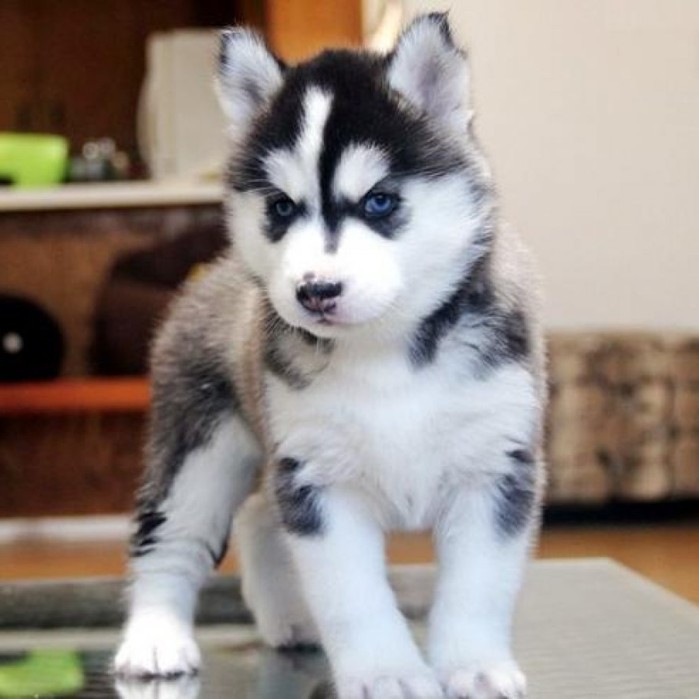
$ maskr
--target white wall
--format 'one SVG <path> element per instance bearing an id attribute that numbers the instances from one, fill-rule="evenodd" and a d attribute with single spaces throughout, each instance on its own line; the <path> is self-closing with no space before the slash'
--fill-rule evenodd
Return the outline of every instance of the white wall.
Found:
<path id="1" fill-rule="evenodd" d="M 491 158 L 504 200 L 505 215 L 536 251 L 546 283 L 548 326 L 553 327 L 652 327 L 699 329 L 699 0 L 454 0 L 450 3 L 405 0 L 406 13 L 449 7 L 458 38 L 470 47 L 478 131 Z"/>

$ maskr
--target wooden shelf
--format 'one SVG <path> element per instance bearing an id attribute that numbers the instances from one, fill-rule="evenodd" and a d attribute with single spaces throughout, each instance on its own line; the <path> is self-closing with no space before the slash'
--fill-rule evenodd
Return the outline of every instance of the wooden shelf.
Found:
<path id="1" fill-rule="evenodd" d="M 6 188 L 0 192 L 0 211 L 64 210 L 106 208 L 141 208 L 169 206 L 216 205 L 222 201 L 223 191 L 222 184 L 215 182 L 207 182 L 167 180 L 163 181 L 138 181 L 117 183 L 68 184 L 47 188 Z"/>
<path id="2" fill-rule="evenodd" d="M 148 410 L 150 395 L 150 387 L 148 379 L 144 377 L 129 377 L 127 378 L 62 379 L 48 382 L 8 384 L 0 385 L 0 415 L 95 412 L 140 412 Z"/>

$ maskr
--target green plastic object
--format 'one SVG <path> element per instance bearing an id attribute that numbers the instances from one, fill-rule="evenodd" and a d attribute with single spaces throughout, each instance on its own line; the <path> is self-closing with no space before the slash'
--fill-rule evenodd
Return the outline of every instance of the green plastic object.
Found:
<path id="1" fill-rule="evenodd" d="M 0 697 L 10 697 L 14 699 L 29 697 L 51 697 L 72 695 L 78 692 L 84 687 L 85 677 L 79 654 L 73 651 L 57 650 L 39 650 L 30 653 L 22 659 L 0 665 Z"/>
<path id="2" fill-rule="evenodd" d="M 57 135 L 39 134 L 26 134 L 7 132 L 0 132 L 0 179 L 9 180 L 14 187 L 43 187 L 57 184 L 63 181 L 67 169 L 69 148 L 67 139 Z"/>

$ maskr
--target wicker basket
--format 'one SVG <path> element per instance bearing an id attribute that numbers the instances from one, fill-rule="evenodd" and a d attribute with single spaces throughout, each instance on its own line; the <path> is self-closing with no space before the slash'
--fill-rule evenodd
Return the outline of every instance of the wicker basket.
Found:
<path id="1" fill-rule="evenodd" d="M 699 497 L 699 339 L 695 336 L 663 335 L 656 333 L 576 333 L 554 335 L 549 343 L 551 395 L 548 417 L 549 501 L 560 503 L 603 502 L 611 499 L 644 501 Z"/>

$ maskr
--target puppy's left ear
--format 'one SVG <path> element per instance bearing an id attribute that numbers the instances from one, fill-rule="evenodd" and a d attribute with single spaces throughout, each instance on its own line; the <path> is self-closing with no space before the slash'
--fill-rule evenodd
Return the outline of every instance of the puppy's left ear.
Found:
<path id="1" fill-rule="evenodd" d="M 265 107 L 282 84 L 284 64 L 270 52 L 261 36 L 251 30 L 240 28 L 231 28 L 223 31 L 220 36 L 220 44 L 218 70 L 216 85 L 219 100 L 224 111 L 230 120 L 234 135 L 239 136 L 247 132 L 255 116 Z"/>
<path id="2" fill-rule="evenodd" d="M 469 69 L 466 54 L 454 44 L 447 16 L 441 13 L 433 13 L 417 17 L 401 35 L 394 50 L 388 57 L 388 83 L 421 111 L 440 126 L 459 136 L 465 134 L 472 116 L 469 97 Z"/>

